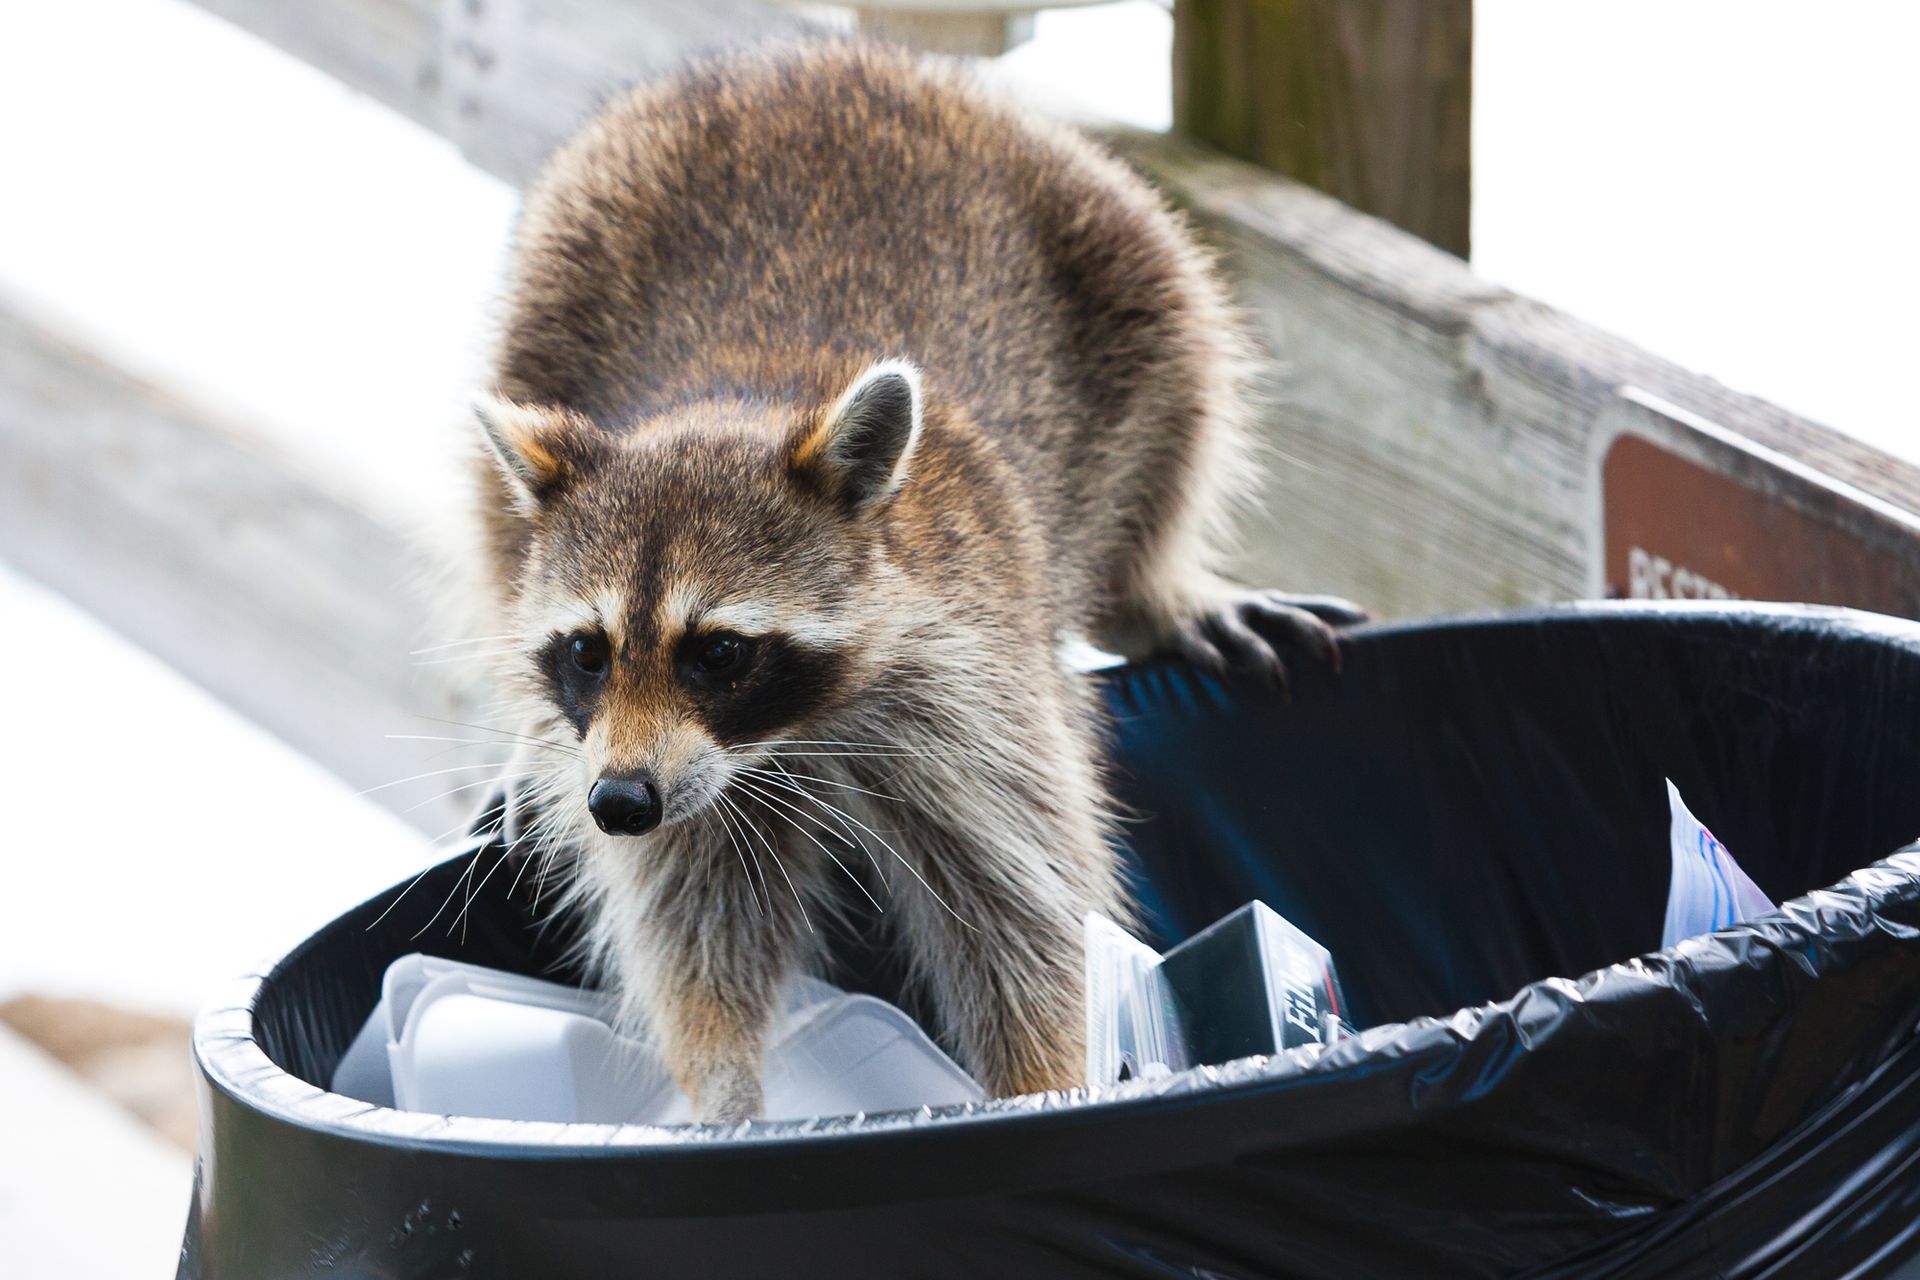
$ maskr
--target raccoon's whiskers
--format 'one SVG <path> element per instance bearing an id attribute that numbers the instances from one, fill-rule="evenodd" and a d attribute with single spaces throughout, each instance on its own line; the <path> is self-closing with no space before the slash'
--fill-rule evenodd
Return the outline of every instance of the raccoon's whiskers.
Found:
<path id="1" fill-rule="evenodd" d="M 853 847 L 857 847 L 867 856 L 884 888 L 891 890 L 883 866 L 854 829 L 843 812 L 810 791 L 789 780 L 790 775 L 742 766 L 739 772 L 754 775 L 765 786 L 770 786 L 797 795 L 822 809 L 840 828 L 839 832 L 831 831 L 827 824 L 812 815 L 806 815 L 824 830 Z"/>
<path id="2" fill-rule="evenodd" d="M 441 860 L 449 856 L 466 851 L 469 844 L 475 840 L 487 840 L 498 834 L 504 819 L 504 813 L 501 818 L 492 819 L 484 828 L 472 826 L 473 818 L 463 818 L 429 839 L 428 844 L 431 855 Z M 465 833 L 463 837 L 450 845 L 443 847 L 442 842 L 461 832 Z"/>
<path id="3" fill-rule="evenodd" d="M 533 866 L 538 859 L 536 852 L 521 859 L 521 864 L 508 888 L 507 896 L 510 900 L 515 896 L 529 867 Z M 521 833 L 520 837 L 509 844 L 506 855 L 510 858 L 532 833 L 531 827 Z"/>
<path id="4" fill-rule="evenodd" d="M 733 825 L 725 811 L 716 804 L 711 810 L 720 821 L 723 829 L 739 860 L 748 889 L 756 908 L 764 918 L 767 911 L 754 887 L 752 872 L 748 868 L 746 859 L 734 834 Z"/>
<path id="5" fill-rule="evenodd" d="M 920 755 L 924 753 L 897 743 L 866 743 L 835 740 L 814 740 L 775 739 L 735 744 L 722 748 L 730 752 L 762 747 L 801 746 L 832 747 L 874 751 L 889 754 Z"/>
<path id="6" fill-rule="evenodd" d="M 520 744 L 508 738 L 482 739 L 463 738 L 440 735 L 400 734 L 384 734 L 386 740 L 437 742 L 458 744 L 449 750 L 458 749 L 462 746 L 499 746 L 512 747 Z M 553 743 L 548 743 L 544 747 L 535 745 L 536 740 L 526 739 L 526 743 L 533 749 L 554 750 L 577 757 L 581 753 L 574 749 Z M 548 740 L 537 740 L 544 743 Z"/>
<path id="7" fill-rule="evenodd" d="M 466 937 L 465 924 L 469 917 L 472 903 L 502 866 L 513 859 L 515 852 L 530 833 L 523 831 L 520 836 L 506 843 L 492 867 L 468 893 L 460 913 L 446 931 L 450 937 L 455 925 L 461 926 L 463 945 Z M 558 780 L 562 770 L 556 769 L 538 769 L 489 781 L 509 781 L 521 779 L 534 779 L 534 784 L 526 789 L 531 792 L 552 784 Z M 496 835 L 503 830 L 510 802 L 503 802 L 501 817 L 493 828 Z M 524 863 L 507 890 L 510 899 L 525 869 Z M 485 847 L 492 847 L 491 839 Z M 480 785 L 469 782 L 468 786 Z"/>
<path id="8" fill-rule="evenodd" d="M 459 893 L 463 885 L 469 883 L 481 857 L 488 845 L 482 844 L 474 853 L 462 875 L 457 879 L 446 898 L 432 916 L 414 933 L 409 937 L 409 941 L 417 940 L 436 922 Z"/>
<path id="9" fill-rule="evenodd" d="M 466 939 L 465 924 L 469 916 L 472 903 L 502 866 L 513 859 L 515 852 L 528 836 L 529 832 L 523 832 L 520 836 L 508 842 L 502 849 L 494 864 L 481 879 L 478 885 L 472 887 L 459 914 L 446 932 L 450 936 L 456 924 L 462 927 L 462 944 Z M 528 863 L 524 863 L 508 888 L 507 896 L 511 898 Z M 551 771 L 544 774 L 522 775 L 539 777 L 544 781 L 551 781 L 557 771 Z M 496 825 L 496 834 L 502 829 L 506 812 L 503 808 L 501 825 Z M 491 847 L 491 842 L 486 847 Z"/>
<path id="10" fill-rule="evenodd" d="M 556 801 L 549 809 L 543 810 L 535 825 L 545 824 L 547 829 L 536 838 L 535 856 L 539 864 L 535 872 L 535 892 L 531 910 L 537 914 L 551 876 L 565 865 L 577 865 L 577 859 L 572 856 L 576 851 L 569 846 L 565 838 L 570 831 L 584 820 L 584 814 L 576 798 L 563 802 Z M 561 864 L 562 853 L 570 854 L 567 864 Z"/>
<path id="11" fill-rule="evenodd" d="M 815 775 L 798 774 L 781 768 L 780 775 L 799 781 L 809 781 L 841 790 L 853 792 L 896 803 L 905 803 L 901 798 L 836 780 Z M 742 766 L 740 771 L 759 775 L 771 775 L 771 771 Z M 780 753 L 770 753 L 771 758 L 777 761 Z"/>
<path id="12" fill-rule="evenodd" d="M 813 928 L 797 889 L 778 854 L 774 841 L 737 806 L 733 805 L 723 794 L 720 798 L 722 802 L 728 804 L 747 826 L 750 833 L 758 835 L 766 850 L 787 882 L 809 934 L 813 932 Z"/>
<path id="13" fill-rule="evenodd" d="M 441 761 L 445 757 L 470 746 L 488 746 L 508 749 L 510 753 L 506 760 L 511 761 L 511 752 L 518 748 L 518 744 L 507 742 L 467 742 L 463 741 L 451 746 L 443 747 L 429 753 L 422 758 L 423 763 L 431 763 Z M 389 739 L 395 735 L 388 735 Z"/>
<path id="14" fill-rule="evenodd" d="M 732 820 L 757 874 L 762 898 L 765 904 L 766 914 L 771 917 L 771 894 L 769 882 L 764 872 L 764 865 L 759 856 L 759 847 L 753 836 L 754 828 L 742 810 L 723 795 L 716 797 L 732 815 Z"/>
<path id="15" fill-rule="evenodd" d="M 849 815 L 817 795 L 794 782 L 786 780 L 786 775 L 760 770 L 750 770 L 766 785 L 797 795 L 818 807 L 835 821 L 844 834 L 842 838 L 860 849 L 867 856 L 884 888 L 891 892 L 891 887 L 881 863 L 853 827 Z"/>
<path id="16" fill-rule="evenodd" d="M 509 808 L 503 805 L 498 815 L 482 826 L 472 830 L 452 848 L 443 848 L 441 842 L 468 825 L 469 819 L 463 819 L 429 840 L 432 861 L 408 883 L 387 907 L 364 928 L 370 931 L 384 921 L 447 856 L 471 852 L 474 857 L 436 913 L 411 937 L 416 939 L 437 920 L 464 885 L 470 885 L 479 861 L 487 849 L 494 845 L 503 831 Z M 552 786 L 562 775 L 565 765 L 479 780 L 419 803 L 424 804 L 454 792 L 488 784 L 527 779 L 532 780 L 525 793 L 535 794 Z M 527 838 L 532 828 L 507 846 L 500 858 L 468 893 L 457 923 L 465 916 L 473 900 L 498 869 Z M 495 765 L 473 767 L 501 767 Z"/>
<path id="17" fill-rule="evenodd" d="M 530 912 L 539 919 L 541 900 L 545 896 L 559 853 L 559 845 L 557 839 L 544 843 L 531 860 L 538 864 L 533 879 L 534 892 Z"/>
<path id="18" fill-rule="evenodd" d="M 470 729 L 485 733 L 497 734 L 516 741 L 541 745 L 578 756 L 582 753 L 572 745 L 547 738 L 525 734 L 493 725 L 453 720 L 439 717 L 420 715 L 418 719 L 451 726 Z"/>
<path id="19" fill-rule="evenodd" d="M 494 762 L 490 761 L 449 767 L 420 773 L 364 789 L 355 795 L 365 796 L 408 783 L 451 774 L 486 769 L 496 769 L 502 767 L 504 762 Z"/>
<path id="20" fill-rule="evenodd" d="M 390 915 L 424 879 L 444 861 L 445 857 L 472 851 L 476 857 L 498 837 L 504 828 L 507 811 L 503 808 L 500 814 L 485 825 L 468 832 L 467 836 L 451 847 L 443 847 L 441 842 L 467 826 L 469 820 L 463 819 L 431 838 L 429 842 L 431 860 L 377 917 L 365 927 L 369 932 Z"/>
<path id="21" fill-rule="evenodd" d="M 473 644 L 491 643 L 520 638 L 510 632 L 496 635 L 453 639 L 409 651 L 409 656 L 415 656 Z"/>
<path id="22" fill-rule="evenodd" d="M 786 755 L 798 757 L 932 759 L 980 756 L 974 749 L 932 750 L 908 746 L 895 742 L 861 742 L 834 740 L 775 739 L 735 744 L 721 748 L 723 752 L 736 753 L 763 749 L 768 756 Z M 783 750 L 793 747 L 832 749 Z"/>
<path id="23" fill-rule="evenodd" d="M 493 876 L 510 858 L 510 848 L 502 851 L 477 885 L 470 884 L 466 897 L 460 910 L 446 931 L 446 936 L 451 936 L 456 927 L 461 928 L 461 939 L 463 946 L 466 940 L 465 923 L 468 919 L 473 901 L 484 889 Z"/>
<path id="24" fill-rule="evenodd" d="M 819 816 L 798 809 L 784 800 L 778 800 L 783 806 L 794 811 L 834 838 L 850 848 L 859 847 L 859 841 L 851 829 L 843 821 L 838 824 L 840 829 L 836 830 Z M 767 795 L 764 789 L 767 785 L 779 785 L 779 776 L 768 771 L 744 768 L 735 771 L 734 785 L 757 790 L 762 795 Z M 756 789 L 747 778 L 740 775 L 750 774 L 760 781 Z M 817 801 L 817 797 L 805 797 Z M 792 787 L 781 789 L 791 791 Z"/>
<path id="25" fill-rule="evenodd" d="M 863 883 L 829 848 L 788 814 L 774 810 L 775 814 L 783 819 L 797 831 L 819 848 L 840 868 L 878 910 L 884 912 L 884 908 Z M 751 783 L 743 779 L 736 779 L 736 783 L 765 807 L 776 804 L 795 813 L 802 813 L 797 808 L 757 788 Z M 812 821 L 819 821 L 805 814 Z"/>
<path id="26" fill-rule="evenodd" d="M 533 906 L 537 911 L 540 886 L 546 871 L 545 865 L 556 848 L 563 827 L 558 816 L 560 808 L 557 795 L 558 775 L 539 781 L 529 789 L 529 803 L 534 815 L 513 847 L 531 842 L 531 846 L 507 893 L 511 899 L 529 868 L 538 866 L 534 881 L 536 888 Z M 532 803 L 543 790 L 549 792 L 546 803 L 538 804 Z"/>
<path id="27" fill-rule="evenodd" d="M 381 923 L 408 895 L 429 874 L 440 864 L 440 859 L 436 858 L 414 878 L 378 916 L 365 927 L 365 931 L 370 931 Z M 476 832 L 471 838 L 479 843 L 479 847 L 484 848 L 498 828 L 498 821 L 492 829 Z"/>
<path id="28" fill-rule="evenodd" d="M 770 913 L 770 903 L 764 903 L 760 893 L 755 890 L 753 872 L 749 870 L 739 842 L 736 838 L 736 821 L 726 812 L 733 807 L 724 803 L 724 796 L 716 796 L 715 812 L 720 816 L 728 832 L 729 839 L 741 861 L 743 873 L 746 877 L 748 888 L 756 907 L 764 918 Z M 758 864 L 757 852 L 753 859 Z M 751 851 L 750 841 L 747 849 Z M 764 886 L 764 875 L 761 882 Z"/>
<path id="29" fill-rule="evenodd" d="M 813 793 L 793 783 L 788 788 L 806 796 L 810 801 L 850 821 L 875 838 L 927 891 L 956 921 L 969 930 L 976 931 L 974 926 L 958 914 L 950 904 L 937 892 L 908 860 L 876 831 L 858 818 L 832 805 Z"/>
<path id="30" fill-rule="evenodd" d="M 406 807 L 402 812 L 412 812 L 426 805 L 462 792 L 496 783 L 512 782 L 538 776 L 545 771 L 539 770 L 497 775 L 468 782 L 448 789 Z"/>
<path id="31" fill-rule="evenodd" d="M 539 864 L 534 874 L 534 893 L 531 910 L 537 917 L 542 899 L 546 891 L 549 878 L 555 868 L 554 864 L 559 855 L 561 847 L 558 828 L 539 841 L 534 859 Z"/>
<path id="32" fill-rule="evenodd" d="M 698 815 L 703 820 L 701 827 L 703 834 L 710 839 L 718 821 L 718 806 L 710 805 L 702 809 Z M 704 883 L 710 895 L 714 887 L 714 872 L 713 863 L 716 859 L 704 857 L 700 859 L 702 866 Z"/>
<path id="33" fill-rule="evenodd" d="M 884 752 L 841 750 L 810 750 L 790 751 L 768 750 L 761 753 L 768 758 L 785 757 L 800 758 L 805 757 L 877 759 L 904 759 L 931 758 L 931 753 L 907 752 Z M 949 756 L 963 753 L 939 753 Z"/>
<path id="34" fill-rule="evenodd" d="M 471 651 L 453 656 L 416 659 L 410 665 L 420 667 L 438 665 L 454 665 L 480 662 L 517 656 L 523 651 L 516 648 L 505 648 L 497 650 Z"/>

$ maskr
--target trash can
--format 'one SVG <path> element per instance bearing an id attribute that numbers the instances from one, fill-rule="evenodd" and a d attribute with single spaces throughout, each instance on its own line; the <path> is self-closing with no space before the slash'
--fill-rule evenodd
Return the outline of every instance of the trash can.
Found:
<path id="1" fill-rule="evenodd" d="M 387 963 L 417 949 L 528 973 L 552 973 L 564 944 L 500 885 L 474 903 L 463 932 L 422 934 L 386 892 L 321 931 L 196 1024 L 203 1127 L 181 1277 L 874 1276 L 881 1277 L 1860 1276 L 1893 1274 L 1920 1250 L 1920 854 L 1904 847 L 1920 832 L 1920 624 L 1846 611 L 1779 606 L 1606 604 L 1361 628 L 1348 638 L 1344 675 L 1299 664 L 1290 697 L 1160 660 L 1104 674 L 1125 840 L 1154 945 L 1165 947 L 1251 899 L 1263 900 L 1333 950 L 1360 1034 L 1336 1045 L 1079 1092 L 912 1113 L 689 1129 L 508 1122 L 396 1112 L 324 1092 L 333 1066 L 374 1005 Z M 1659 950 L 1669 867 L 1667 777 L 1775 902 L 1777 914 Z M 883 963 L 849 948 L 841 977 L 904 1001 Z M 413 891 L 437 904 L 463 870 L 448 862 Z"/>

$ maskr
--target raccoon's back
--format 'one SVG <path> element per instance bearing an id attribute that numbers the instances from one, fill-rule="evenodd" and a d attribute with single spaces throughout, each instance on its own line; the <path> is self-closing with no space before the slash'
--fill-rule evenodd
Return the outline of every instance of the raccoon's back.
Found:
<path id="1" fill-rule="evenodd" d="M 983 427 L 1053 475 L 1096 464 L 1135 402 L 1170 377 L 1211 377 L 1208 326 L 1219 328 L 1220 303 L 1206 269 L 1155 194 L 1125 168 L 1068 131 L 1032 121 L 972 88 L 958 73 L 889 49 L 835 43 L 723 58 L 613 103 L 555 157 L 530 195 L 521 225 L 499 372 L 508 395 L 567 403 L 613 426 L 666 404 L 706 395 L 830 397 L 850 362 L 901 355 L 922 365 L 930 391 L 961 401 Z"/>

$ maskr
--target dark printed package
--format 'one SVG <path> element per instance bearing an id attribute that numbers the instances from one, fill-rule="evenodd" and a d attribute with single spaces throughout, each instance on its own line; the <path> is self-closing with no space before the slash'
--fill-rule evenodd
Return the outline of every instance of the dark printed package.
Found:
<path id="1" fill-rule="evenodd" d="M 1348 1030 L 1341 1015 L 1342 1002 L 1330 952 L 1262 903 L 1250 903 L 1173 948 L 1163 957 L 1096 912 L 1086 919 L 1088 1061 L 1086 1080 L 1091 1088 L 1139 1078 L 1157 1078 L 1195 1066 L 1216 1066 L 1240 1059 L 1336 1042 Z"/>

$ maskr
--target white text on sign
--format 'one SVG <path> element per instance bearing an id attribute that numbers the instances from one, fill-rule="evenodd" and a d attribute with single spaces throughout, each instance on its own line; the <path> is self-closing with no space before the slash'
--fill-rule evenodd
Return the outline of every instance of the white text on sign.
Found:
<path id="1" fill-rule="evenodd" d="M 1722 600 L 1743 598 L 1719 584 L 1681 565 L 1676 565 L 1664 557 L 1653 554 L 1636 545 L 1628 551 L 1628 597 L 1639 599 L 1703 599 Z"/>

